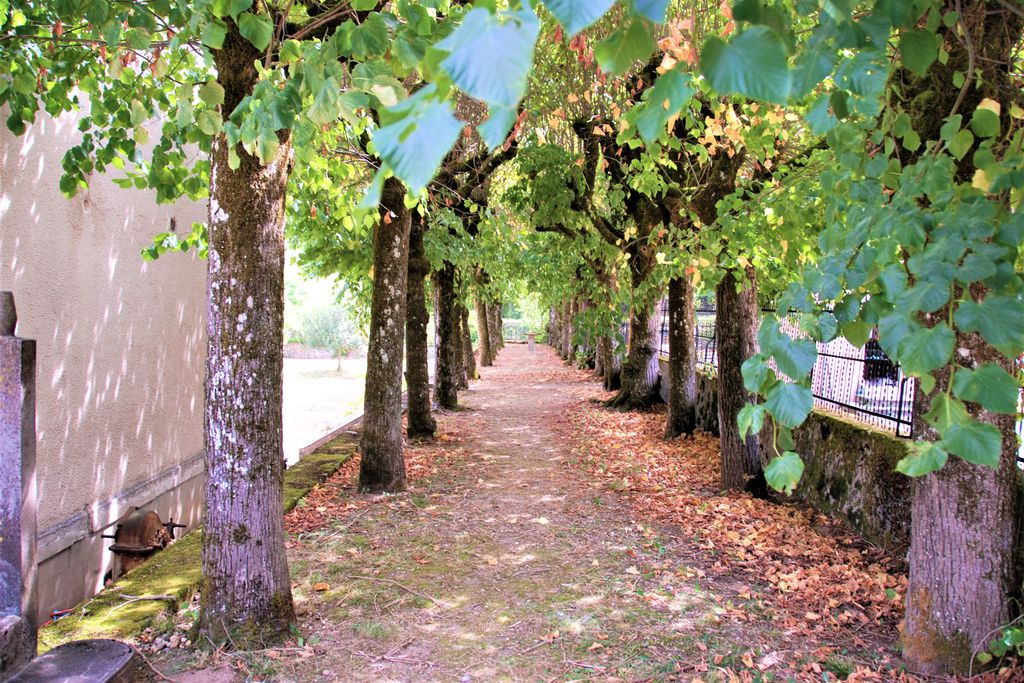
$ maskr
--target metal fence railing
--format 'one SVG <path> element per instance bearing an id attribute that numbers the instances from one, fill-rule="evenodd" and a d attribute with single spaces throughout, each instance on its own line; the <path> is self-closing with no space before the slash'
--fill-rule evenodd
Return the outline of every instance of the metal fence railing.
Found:
<path id="1" fill-rule="evenodd" d="M 817 344 L 818 356 L 812 375 L 812 391 L 816 407 L 830 411 L 893 433 L 901 437 L 910 437 L 912 428 L 914 382 L 903 374 L 899 367 L 891 362 L 876 342 L 870 341 L 862 348 L 857 348 L 841 337 L 830 342 Z M 715 324 L 716 311 L 713 302 L 703 299 L 696 306 L 695 340 L 697 363 L 705 369 L 716 369 L 718 363 Z M 660 348 L 662 354 L 668 355 L 668 315 L 667 300 L 662 300 L 660 307 L 662 316 Z M 794 322 L 783 319 L 782 329 L 794 337 L 798 334 Z"/>

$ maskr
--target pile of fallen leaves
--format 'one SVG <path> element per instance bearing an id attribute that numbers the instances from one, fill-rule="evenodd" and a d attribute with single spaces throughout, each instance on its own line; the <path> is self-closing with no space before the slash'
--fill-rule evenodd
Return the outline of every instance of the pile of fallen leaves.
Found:
<path id="1" fill-rule="evenodd" d="M 902 615 L 906 578 L 883 552 L 864 543 L 835 522 L 804 507 L 758 499 L 744 493 L 719 492 L 719 458 L 716 438 L 704 434 L 667 441 L 663 440 L 664 413 L 621 413 L 584 403 L 560 425 L 575 440 L 577 456 L 611 488 L 628 494 L 638 519 L 672 523 L 683 538 L 698 550 L 693 563 L 712 575 L 733 577 L 750 585 L 740 588 L 738 598 L 749 599 L 755 595 L 770 605 L 781 627 L 795 635 L 840 637 L 865 648 L 868 633 L 890 644 L 895 640 Z M 751 621 L 762 619 L 738 607 L 730 611 L 730 619 Z"/>
<path id="2" fill-rule="evenodd" d="M 337 521 L 372 505 L 377 498 L 356 496 L 359 473 L 359 459 L 358 454 L 346 462 L 327 480 L 313 488 L 285 518 L 286 532 L 299 534 L 322 530 L 329 527 Z M 438 436 L 432 441 L 406 442 L 404 452 L 408 484 L 433 475 L 457 454 L 467 432 L 472 430 L 475 424 L 470 416 L 462 416 L 457 422 L 451 415 L 435 414 L 438 422 Z"/>

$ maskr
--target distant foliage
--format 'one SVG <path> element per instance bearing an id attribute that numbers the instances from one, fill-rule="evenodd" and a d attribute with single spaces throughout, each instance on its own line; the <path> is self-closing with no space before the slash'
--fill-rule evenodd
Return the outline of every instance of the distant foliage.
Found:
<path id="1" fill-rule="evenodd" d="M 300 340 L 308 346 L 330 350 L 340 357 L 347 355 L 351 351 L 364 347 L 366 343 L 366 338 L 347 313 L 343 306 L 337 306 L 316 308 L 307 313 L 303 320 L 300 331 Z"/>

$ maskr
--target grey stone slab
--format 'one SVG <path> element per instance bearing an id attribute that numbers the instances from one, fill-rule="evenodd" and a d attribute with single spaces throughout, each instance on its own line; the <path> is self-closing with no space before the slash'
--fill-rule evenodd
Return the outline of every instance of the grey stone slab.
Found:
<path id="1" fill-rule="evenodd" d="M 95 639 L 73 642 L 57 647 L 34 660 L 15 674 L 7 683 L 128 683 L 136 679 L 138 672 L 138 660 L 133 649 L 117 640 Z"/>

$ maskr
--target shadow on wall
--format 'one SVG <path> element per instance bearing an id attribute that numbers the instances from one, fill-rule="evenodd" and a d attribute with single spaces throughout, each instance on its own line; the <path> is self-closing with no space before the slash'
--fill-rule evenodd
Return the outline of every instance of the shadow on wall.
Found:
<path id="1" fill-rule="evenodd" d="M 52 120 L 43 114 L 24 136 L 17 138 L 0 131 L 0 289 L 13 290 L 19 313 L 18 335 L 38 340 L 37 410 L 39 517 L 41 561 L 88 534 L 95 533 L 160 494 L 161 481 L 185 480 L 202 472 L 204 359 L 205 355 L 205 261 L 173 253 L 151 264 L 141 260 L 140 250 L 175 220 L 180 227 L 205 218 L 205 203 L 185 202 L 157 207 L 153 192 L 121 189 L 105 177 L 92 177 L 90 187 L 69 201 L 58 190 L 62 155 L 80 139 L 74 115 Z M 92 575 L 84 581 L 100 587 L 106 567 L 77 568 Z M 186 515 L 185 504 L 166 501 L 179 509 L 157 510 L 162 517 Z"/>

